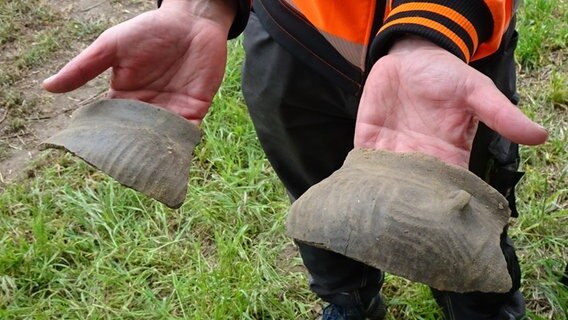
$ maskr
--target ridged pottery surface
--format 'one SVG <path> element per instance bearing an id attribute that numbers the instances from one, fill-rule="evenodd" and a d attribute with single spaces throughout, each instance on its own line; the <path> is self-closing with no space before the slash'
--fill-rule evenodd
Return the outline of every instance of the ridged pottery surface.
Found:
<path id="1" fill-rule="evenodd" d="M 348 156 L 343 166 L 329 177 L 311 188 L 292 205 L 287 222 L 287 233 L 295 239 L 336 252 L 393 274 L 426 284 L 437 289 L 458 292 L 507 292 L 512 286 L 504 256 L 500 248 L 500 235 L 507 224 L 510 212 L 505 198 L 483 181 L 465 169 L 448 165 L 432 157 L 418 154 L 404 154 L 381 151 L 353 150 Z"/>
<path id="2" fill-rule="evenodd" d="M 122 184 L 141 192 L 173 208 L 178 208 L 183 204 L 187 191 L 188 176 L 194 147 L 199 143 L 201 137 L 199 128 L 180 116 L 161 108 L 135 100 L 110 99 L 97 102 L 80 108 L 73 113 L 71 122 L 67 128 L 48 139 L 43 143 L 46 148 L 62 148 L 81 158 L 98 169 L 108 174 Z"/>

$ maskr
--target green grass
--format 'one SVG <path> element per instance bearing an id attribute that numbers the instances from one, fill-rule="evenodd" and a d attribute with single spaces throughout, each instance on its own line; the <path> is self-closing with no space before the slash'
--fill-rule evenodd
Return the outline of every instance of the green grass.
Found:
<path id="1" fill-rule="evenodd" d="M 19 35 L 27 33 L 30 30 L 43 28 L 54 22 L 55 16 L 52 11 L 42 4 L 37 0 L 10 0 L 12 1 L 2 0 L 0 3 L 0 45 L 16 42 L 19 38 Z M 21 22 L 25 20 L 25 24 Z"/>
<path id="2" fill-rule="evenodd" d="M 132 190 L 125 188 L 71 156 L 56 152 L 43 152 L 27 170 L 24 178 L 5 187 L 0 196 L 0 319 L 314 319 L 322 304 L 308 289 L 307 277 L 289 239 L 284 234 L 284 224 L 288 203 L 286 193 L 261 151 L 240 94 L 239 78 L 242 55 L 239 42 L 231 42 L 231 56 L 225 81 L 203 126 L 204 139 L 195 152 L 187 200 L 179 210 L 170 210 Z M 568 258 L 568 116 L 566 108 L 566 69 L 549 63 L 552 55 L 566 61 L 566 24 L 559 23 L 547 30 L 553 11 L 559 22 L 567 13 L 567 2 L 560 1 L 526 0 L 521 21 L 528 25 L 520 27 L 521 39 L 518 56 L 524 71 L 520 78 L 523 111 L 550 129 L 551 138 L 543 147 L 522 147 L 522 169 L 527 172 L 518 191 L 520 218 L 513 222 L 511 230 L 523 269 L 523 292 L 527 299 L 531 319 L 568 319 L 568 290 L 556 281 Z M 383 291 L 389 306 L 390 319 L 439 319 L 438 311 L 427 287 L 389 275 Z M 540 48 L 531 44 L 539 38 L 549 45 Z M 89 26 L 71 24 L 91 35 Z M 536 30 L 534 35 L 523 37 L 523 30 Z M 8 102 L 24 98 L 14 92 Z M 35 57 L 24 69 L 37 67 Z M 54 55 L 49 55 L 41 63 L 50 61 Z M 54 54 L 62 47 L 53 48 Z"/>
<path id="3" fill-rule="evenodd" d="M 518 47 L 517 54 L 518 62 L 522 67 L 532 69 L 552 63 L 550 55 L 554 52 L 566 49 L 568 45 L 568 11 L 566 10 L 568 3 L 564 0 L 548 1 L 550 0 L 526 0 L 522 5 L 518 21 L 518 29 L 521 39 Z"/>
<path id="4" fill-rule="evenodd" d="M 55 54 L 79 41 L 91 40 L 107 28 L 108 24 L 102 20 L 79 21 L 75 19 L 66 17 L 64 13 L 55 11 L 45 3 L 39 0 L 19 0 L 9 1 L 1 0 L 0 5 L 0 47 L 5 54 L 0 55 L 0 61 L 4 67 L 0 71 L 0 88 L 10 86 L 22 79 L 23 71 L 40 68 L 44 63 L 53 59 Z"/>
<path id="5" fill-rule="evenodd" d="M 83 41 L 91 41 L 109 25 L 107 20 L 91 20 L 81 21 L 69 16 L 64 12 L 55 10 L 46 1 L 36 0 L 22 0 L 6 1 L 0 0 L 0 65 L 0 119 L 4 118 L 0 123 L 0 160 L 9 157 L 11 149 L 6 146 L 14 143 L 13 139 L 17 139 L 17 145 L 24 145 L 30 141 L 21 140 L 20 136 L 34 137 L 35 133 L 30 128 L 33 120 L 39 116 L 37 105 L 42 103 L 45 99 L 46 94 L 40 95 L 36 94 L 37 84 L 33 85 L 30 90 L 30 80 L 40 81 L 40 71 L 46 73 L 55 70 L 45 70 L 64 61 L 56 61 L 71 47 L 75 47 Z"/>

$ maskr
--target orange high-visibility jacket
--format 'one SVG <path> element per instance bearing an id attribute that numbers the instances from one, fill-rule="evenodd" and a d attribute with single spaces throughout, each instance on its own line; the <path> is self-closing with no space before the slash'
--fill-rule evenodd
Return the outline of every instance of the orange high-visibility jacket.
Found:
<path id="1" fill-rule="evenodd" d="M 230 37 L 236 37 L 245 27 L 251 5 L 263 25 L 273 38 L 300 59 L 342 87 L 359 90 L 366 74 L 374 62 L 386 53 L 394 40 L 406 34 L 414 34 L 430 40 L 452 53 L 467 63 L 486 57 L 496 51 L 516 9 L 517 0 L 321 0 L 225 0 L 238 2 L 238 13 L 230 33 Z"/>

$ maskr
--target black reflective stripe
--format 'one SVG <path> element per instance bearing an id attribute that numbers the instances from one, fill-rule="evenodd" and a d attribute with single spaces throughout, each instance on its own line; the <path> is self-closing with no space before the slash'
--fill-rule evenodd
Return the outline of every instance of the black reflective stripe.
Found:
<path id="1" fill-rule="evenodd" d="M 297 13 L 291 11 L 293 9 L 280 1 L 262 0 L 254 0 L 253 3 L 254 10 L 263 26 L 273 38 L 277 42 L 288 50 L 301 61 L 315 70 L 340 87 L 355 94 L 361 90 L 363 78 L 363 72 L 357 67 L 352 64 L 341 55 L 314 26 Z"/>

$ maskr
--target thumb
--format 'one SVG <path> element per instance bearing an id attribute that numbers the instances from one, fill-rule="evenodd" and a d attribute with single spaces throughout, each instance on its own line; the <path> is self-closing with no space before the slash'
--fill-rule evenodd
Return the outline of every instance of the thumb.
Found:
<path id="1" fill-rule="evenodd" d="M 510 140 L 516 143 L 528 145 L 536 145 L 544 143 L 548 137 L 548 133 L 546 129 L 531 120 L 527 117 L 506 97 L 501 93 L 490 79 L 478 79 L 471 84 L 468 89 L 469 94 L 466 103 L 473 107 L 473 113 L 483 122 L 492 129 Z"/>
<path id="2" fill-rule="evenodd" d="M 109 35 L 108 31 L 100 35 L 99 38 L 68 63 L 56 74 L 43 81 L 42 86 L 45 90 L 55 93 L 62 93 L 71 91 L 78 88 L 102 73 L 113 65 L 116 49 L 115 42 Z"/>

